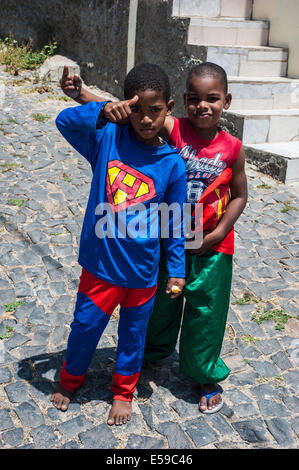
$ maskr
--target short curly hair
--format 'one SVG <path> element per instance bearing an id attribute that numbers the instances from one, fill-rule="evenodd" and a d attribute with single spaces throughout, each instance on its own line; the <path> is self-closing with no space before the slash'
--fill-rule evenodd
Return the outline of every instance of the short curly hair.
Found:
<path id="1" fill-rule="evenodd" d="M 170 98 L 171 94 L 171 89 L 169 80 L 168 76 L 164 70 L 159 66 L 155 64 L 149 63 L 145 63 L 137 65 L 132 69 L 131 69 L 125 78 L 124 85 L 124 95 L 125 99 L 129 99 L 133 97 L 136 91 L 144 91 L 148 89 L 152 90 L 161 91 L 166 102 L 168 102 Z"/>
<path id="2" fill-rule="evenodd" d="M 228 90 L 228 81 L 226 71 L 220 66 L 214 63 L 210 62 L 204 62 L 193 66 L 191 70 L 189 71 L 186 83 L 187 90 L 190 81 L 194 76 L 198 76 L 205 77 L 207 76 L 219 79 L 223 87 L 224 93 L 227 94 Z"/>

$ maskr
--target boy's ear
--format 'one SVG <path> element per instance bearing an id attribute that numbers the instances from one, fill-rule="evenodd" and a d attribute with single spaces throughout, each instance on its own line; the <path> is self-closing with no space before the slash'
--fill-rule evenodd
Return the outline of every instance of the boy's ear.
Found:
<path id="1" fill-rule="evenodd" d="M 229 92 L 225 97 L 224 108 L 225 109 L 227 110 L 230 107 L 232 99 L 232 96 Z"/>
<path id="2" fill-rule="evenodd" d="M 174 106 L 175 103 L 173 99 L 170 99 L 167 104 L 167 115 L 170 115 L 172 113 Z"/>

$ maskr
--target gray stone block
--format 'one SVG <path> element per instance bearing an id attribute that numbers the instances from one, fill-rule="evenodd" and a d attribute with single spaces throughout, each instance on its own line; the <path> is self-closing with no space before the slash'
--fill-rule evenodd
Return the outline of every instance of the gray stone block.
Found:
<path id="1" fill-rule="evenodd" d="M 218 434 L 208 425 L 205 419 L 199 418 L 200 419 L 193 420 L 185 423 L 184 426 L 188 434 L 191 438 L 197 448 L 210 444 L 218 440 L 219 438 Z"/>
<path id="2" fill-rule="evenodd" d="M 177 423 L 172 422 L 168 421 L 169 422 L 160 423 L 157 427 L 156 425 L 156 430 L 161 434 L 167 438 L 168 444 L 170 449 L 190 449 L 194 447 L 188 439 L 181 426 Z M 189 426 L 192 428 L 192 425 Z M 188 433 L 188 428 L 187 431 Z"/>
<path id="3" fill-rule="evenodd" d="M 23 437 L 24 433 L 22 428 L 15 428 L 5 432 L 2 434 L 2 438 L 6 444 L 12 447 L 16 447 L 21 445 L 23 441 Z"/>
<path id="4" fill-rule="evenodd" d="M 256 361 L 250 360 L 249 359 L 248 364 L 253 367 L 256 372 L 261 376 L 266 378 L 278 376 L 280 372 L 279 371 L 273 363 L 266 361 Z"/>
<path id="5" fill-rule="evenodd" d="M 232 423 L 232 425 L 239 434 L 242 439 L 247 442 L 253 443 L 260 442 L 267 442 L 266 433 L 266 429 L 262 420 L 260 419 L 255 419 L 251 420 L 240 421 Z"/>
<path id="6" fill-rule="evenodd" d="M 132 434 L 131 434 L 127 442 L 126 449 L 163 449 L 164 447 L 164 443 L 162 439 L 157 439 L 153 437 L 147 436 L 143 436 Z"/>
<path id="7" fill-rule="evenodd" d="M 118 443 L 118 441 L 115 437 L 110 429 L 106 423 L 97 426 L 85 432 L 81 432 L 79 435 L 79 438 L 85 449 L 112 449 L 116 447 Z"/>
<path id="8" fill-rule="evenodd" d="M 86 419 L 84 415 L 82 415 L 67 421 L 57 426 L 58 430 L 67 438 L 71 438 L 77 435 L 78 435 L 79 432 L 83 432 L 92 426 L 91 422 Z"/>
<path id="9" fill-rule="evenodd" d="M 59 82 L 62 76 L 64 65 L 67 65 L 69 68 L 69 73 L 72 75 L 76 74 L 80 75 L 80 68 L 78 64 L 74 61 L 63 56 L 59 55 L 54 55 L 54 56 L 47 58 L 43 65 L 39 68 L 37 72 L 41 80 L 46 79 L 44 80 L 55 82 Z"/>
<path id="10" fill-rule="evenodd" d="M 36 404 L 32 404 L 28 402 L 23 402 L 17 407 L 15 409 L 16 414 L 17 414 L 21 421 L 23 426 L 32 427 L 36 427 L 42 424 L 44 424 L 44 419 L 42 414 L 40 410 Z"/>
<path id="11" fill-rule="evenodd" d="M 279 418 L 272 418 L 274 419 L 266 420 L 266 424 L 268 428 L 268 429 L 280 446 L 285 447 L 293 446 L 294 442 L 292 435 L 292 430 L 290 425 L 286 420 Z"/>
<path id="12" fill-rule="evenodd" d="M 7 385 L 5 386 L 5 390 L 9 400 L 12 403 L 21 403 L 29 399 L 29 396 L 27 387 L 25 383 L 20 381 L 19 382 L 15 382 Z"/>
<path id="13" fill-rule="evenodd" d="M 0 431 L 2 431 L 13 427 L 14 425 L 9 413 L 9 410 L 5 409 L 1 409 L 0 412 Z"/>
<path id="14" fill-rule="evenodd" d="M 31 435 L 33 438 L 37 449 L 49 449 L 57 445 L 58 443 L 58 438 L 54 432 L 54 431 L 51 426 L 43 425 L 41 425 L 31 430 Z"/>

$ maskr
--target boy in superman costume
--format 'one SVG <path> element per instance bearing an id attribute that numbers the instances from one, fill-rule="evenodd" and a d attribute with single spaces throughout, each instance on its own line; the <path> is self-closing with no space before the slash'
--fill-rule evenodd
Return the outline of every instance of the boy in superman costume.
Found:
<path id="1" fill-rule="evenodd" d="M 186 301 L 183 309 L 183 297 L 172 299 L 165 292 L 166 274 L 164 254 L 162 252 L 154 311 L 148 326 L 144 358 L 149 361 L 153 362 L 168 356 L 174 351 L 180 330 L 180 369 L 186 375 L 194 379 L 199 385 L 200 402 L 198 407 L 202 413 L 214 413 L 222 407 L 222 389 L 217 383 L 226 379 L 230 371 L 220 356 L 230 299 L 234 245 L 234 224 L 243 211 L 247 201 L 247 183 L 245 171 L 245 154 L 240 141 L 219 127 L 219 122 L 223 109 L 229 109 L 232 97 L 228 90 L 227 76 L 224 70 L 216 64 L 206 62 L 192 68 L 188 75 L 184 100 L 187 117 L 177 119 L 167 115 L 161 135 L 172 145 L 177 147 L 185 164 L 187 179 L 187 201 L 193 205 L 195 212 L 197 203 L 202 203 L 203 217 L 199 226 L 193 230 L 203 230 L 203 242 L 198 248 L 186 250 L 186 284 L 183 293 Z M 76 92 L 76 99 L 81 105 L 93 99 L 100 101 L 103 99 L 83 89 L 80 77 L 66 75 L 61 82 L 62 89 L 69 96 Z M 122 123 L 129 115 L 128 109 L 119 102 L 110 107 L 108 118 L 113 122 Z"/>
<path id="2" fill-rule="evenodd" d="M 177 152 L 158 136 L 164 124 L 166 116 L 171 113 L 173 102 L 170 98 L 170 89 L 168 77 L 160 67 L 152 64 L 143 64 L 132 69 L 125 79 L 124 92 L 127 107 L 132 110 L 128 125 L 117 126 L 106 119 L 106 108 L 112 103 L 102 102 L 91 102 L 83 106 L 65 109 L 56 119 L 58 129 L 70 144 L 91 163 L 93 174 L 90 193 L 82 229 L 79 253 L 79 263 L 82 269 L 74 315 L 68 342 L 66 359 L 61 372 L 59 385 L 51 397 L 54 406 L 64 411 L 68 408 L 72 394 L 84 382 L 86 373 L 96 347 L 114 309 L 120 304 L 119 337 L 116 364 L 112 385 L 113 403 L 108 418 L 108 424 L 123 424 L 130 419 L 132 397 L 141 371 L 147 326 L 154 304 L 160 254 L 160 227 L 152 236 L 151 227 L 155 212 L 151 209 L 163 202 L 169 205 L 176 202 L 180 217 L 175 218 L 170 212 L 169 226 L 169 237 L 163 239 L 168 273 L 167 292 L 171 293 L 176 288 L 178 292 L 170 294 L 174 298 L 179 295 L 185 283 L 185 241 L 183 225 L 183 207 L 186 197 L 186 178 L 184 164 Z M 142 205 L 142 217 L 138 219 L 138 223 L 146 222 L 145 229 L 141 234 L 133 230 L 136 224 L 136 214 Z"/>

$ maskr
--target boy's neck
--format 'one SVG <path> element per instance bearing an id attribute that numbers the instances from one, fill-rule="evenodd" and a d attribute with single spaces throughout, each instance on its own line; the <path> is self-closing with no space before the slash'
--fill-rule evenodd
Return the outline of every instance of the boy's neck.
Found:
<path id="1" fill-rule="evenodd" d="M 216 127 L 210 128 L 207 129 L 194 127 L 191 122 L 191 124 L 196 133 L 204 140 L 212 140 L 216 137 L 218 136 L 220 129 L 218 126 L 218 123 Z"/>
<path id="2" fill-rule="evenodd" d="M 148 142 L 141 139 L 135 131 L 133 127 L 131 126 L 133 132 L 137 140 L 148 146 L 153 147 L 160 147 L 164 145 L 165 143 L 161 137 L 157 135 L 155 138 Z"/>

